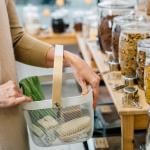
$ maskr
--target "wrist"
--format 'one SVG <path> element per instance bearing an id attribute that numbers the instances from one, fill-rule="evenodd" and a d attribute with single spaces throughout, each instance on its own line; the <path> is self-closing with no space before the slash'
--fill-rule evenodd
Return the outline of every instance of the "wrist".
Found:
<path id="1" fill-rule="evenodd" d="M 70 52 L 66 51 L 64 51 L 64 63 L 66 67 L 66 65 L 69 66 L 73 66 L 71 67 L 75 66 L 76 62 L 78 62 L 79 57 L 76 55 Z"/>
<path id="2" fill-rule="evenodd" d="M 45 65 L 47 66 L 45 67 L 53 67 L 54 60 L 55 52 L 54 47 L 52 46 L 50 46 L 50 50 L 47 52 Z"/>
<path id="3" fill-rule="evenodd" d="M 64 62 L 65 63 L 63 63 L 65 67 L 68 67 L 77 65 L 76 61 L 77 63 L 79 61 L 79 57 L 76 55 L 68 51 L 64 50 L 64 57 L 63 55 L 64 59 L 63 57 Z M 46 56 L 46 67 L 53 67 L 54 63 L 55 53 L 55 51 L 53 47 L 51 47 Z"/>

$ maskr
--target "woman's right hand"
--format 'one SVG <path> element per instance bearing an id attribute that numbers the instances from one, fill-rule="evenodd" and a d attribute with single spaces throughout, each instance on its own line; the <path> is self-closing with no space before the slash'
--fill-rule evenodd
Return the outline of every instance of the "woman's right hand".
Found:
<path id="1" fill-rule="evenodd" d="M 5 108 L 15 106 L 26 102 L 30 102 L 31 100 L 31 98 L 23 95 L 22 92 L 13 81 L 9 81 L 4 84 L 0 85 L 0 108 Z"/>

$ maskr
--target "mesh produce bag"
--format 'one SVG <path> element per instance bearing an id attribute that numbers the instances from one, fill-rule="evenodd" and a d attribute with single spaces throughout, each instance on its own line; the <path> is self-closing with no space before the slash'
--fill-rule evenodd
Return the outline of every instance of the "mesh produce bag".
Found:
<path id="1" fill-rule="evenodd" d="M 33 141 L 37 146 L 42 147 L 49 147 L 55 145 L 67 144 L 72 143 L 82 142 L 88 140 L 92 136 L 93 132 L 93 96 L 91 88 L 89 88 L 89 92 L 85 96 L 81 95 L 81 93 L 77 94 L 76 90 L 74 85 L 70 87 L 67 91 L 63 90 L 70 84 L 74 84 L 76 83 L 71 81 L 73 81 L 73 75 L 70 73 L 62 73 L 63 67 L 63 45 L 55 45 L 55 52 L 54 69 L 53 76 L 47 76 L 31 77 L 22 80 L 21 86 L 25 88 L 27 92 L 23 90 L 26 95 L 32 97 L 33 101 L 29 103 L 24 104 L 23 106 L 25 118 L 27 123 L 28 131 L 29 136 L 31 136 Z M 48 96 L 50 92 L 49 87 L 52 87 L 52 99 L 49 100 L 42 91 L 47 91 Z M 73 95 L 69 92 L 70 88 L 74 91 Z M 32 90 L 26 85 L 32 85 Z M 34 96 L 33 93 L 37 93 Z M 70 97 L 66 97 L 67 94 Z M 39 83 L 41 86 L 40 88 Z"/>

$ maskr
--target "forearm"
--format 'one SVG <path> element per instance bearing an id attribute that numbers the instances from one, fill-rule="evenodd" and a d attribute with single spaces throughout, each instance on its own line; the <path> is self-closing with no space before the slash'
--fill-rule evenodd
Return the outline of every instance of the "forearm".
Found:
<path id="1" fill-rule="evenodd" d="M 25 33 L 22 37 L 17 43 L 14 47 L 15 54 L 16 60 L 17 60 L 26 64 L 28 64 L 41 67 L 47 67 L 47 54 L 51 51 L 53 51 L 53 47 L 49 44 L 45 43 L 33 38 L 30 36 L 26 34 Z"/>

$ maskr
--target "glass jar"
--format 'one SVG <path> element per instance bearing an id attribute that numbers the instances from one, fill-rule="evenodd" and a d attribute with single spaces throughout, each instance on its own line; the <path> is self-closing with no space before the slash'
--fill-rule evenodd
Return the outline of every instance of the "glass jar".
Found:
<path id="1" fill-rule="evenodd" d="M 84 18 L 83 29 L 83 37 L 89 39 L 93 39 L 94 41 L 97 37 L 97 32 L 98 34 L 97 28 L 98 30 L 98 24 L 97 19 L 98 21 L 98 16 L 94 14 L 90 14 L 92 15 L 89 15 Z"/>
<path id="2" fill-rule="evenodd" d="M 136 70 L 137 75 L 137 79 L 139 88 L 144 89 L 144 71 L 146 56 L 146 52 L 150 51 L 150 40 L 148 39 L 144 39 L 146 40 L 142 40 L 138 42 L 137 57 L 137 72 Z"/>
<path id="3" fill-rule="evenodd" d="M 74 19 L 74 26 L 73 27 L 76 32 L 81 32 L 82 30 L 82 18 L 78 18 Z"/>
<path id="4" fill-rule="evenodd" d="M 109 1 L 110 0 L 106 1 L 102 1 L 102 2 L 98 4 L 99 10 L 99 18 L 98 35 L 99 42 L 102 52 L 112 51 L 111 46 L 111 39 L 112 33 L 113 19 L 114 17 L 130 13 L 133 10 L 134 6 L 129 4 L 124 1 L 119 1 L 115 0 Z"/>
<path id="5" fill-rule="evenodd" d="M 76 10 L 73 14 L 73 27 L 76 32 L 81 32 L 83 28 L 83 19 L 85 14 L 84 11 L 80 10 Z"/>
<path id="6" fill-rule="evenodd" d="M 34 35 L 38 33 L 40 29 L 41 25 L 40 23 L 40 19 L 39 8 L 30 4 L 26 6 L 25 6 L 23 10 L 23 14 L 24 20 L 25 29 L 29 34 Z"/>
<path id="7" fill-rule="evenodd" d="M 144 87 L 145 95 L 147 103 L 149 103 L 150 105 L 150 50 L 146 52 L 145 66 L 144 71 Z"/>
<path id="8" fill-rule="evenodd" d="M 132 15 L 119 16 L 114 18 L 113 21 L 112 36 L 112 48 L 113 56 L 113 60 L 117 62 L 119 61 L 119 39 L 121 31 L 121 27 L 123 27 L 123 26 L 132 22 L 145 21 L 146 21 L 146 18 L 142 17 L 144 16 L 139 16 L 135 14 L 130 14 Z"/>
<path id="9" fill-rule="evenodd" d="M 138 41 L 143 39 L 150 38 L 150 25 L 149 23 L 145 23 L 137 22 L 136 23 L 132 23 L 123 27 L 121 33 L 119 40 L 119 60 L 121 68 L 122 75 L 127 76 L 125 77 L 131 78 L 136 77 L 137 61 L 136 63 L 137 49 L 137 43 Z"/>

